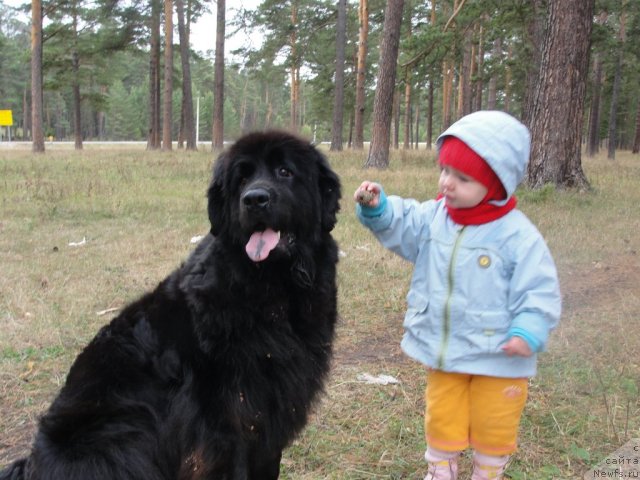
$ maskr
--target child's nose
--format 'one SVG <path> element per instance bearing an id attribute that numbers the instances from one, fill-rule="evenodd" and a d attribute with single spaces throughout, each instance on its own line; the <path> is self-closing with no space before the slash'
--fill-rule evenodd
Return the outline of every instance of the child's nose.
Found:
<path id="1" fill-rule="evenodd" d="M 452 182 L 451 175 L 447 175 L 445 174 L 442 182 L 443 186 L 444 187 L 449 190 L 451 190 L 452 184 Z"/>

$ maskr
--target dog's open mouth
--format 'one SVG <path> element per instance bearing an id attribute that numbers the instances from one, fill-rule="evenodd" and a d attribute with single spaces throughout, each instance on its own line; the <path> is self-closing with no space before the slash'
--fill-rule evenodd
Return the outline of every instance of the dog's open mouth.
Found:
<path id="1" fill-rule="evenodd" d="M 254 232 L 250 237 L 245 247 L 245 250 L 250 259 L 256 262 L 264 261 L 279 244 L 290 244 L 294 241 L 292 235 L 283 234 L 270 228 L 265 228 L 264 230 Z"/>

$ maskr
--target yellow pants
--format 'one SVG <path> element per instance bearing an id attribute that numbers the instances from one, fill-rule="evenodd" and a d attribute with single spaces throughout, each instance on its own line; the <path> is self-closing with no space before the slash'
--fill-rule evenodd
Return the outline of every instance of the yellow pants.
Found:
<path id="1" fill-rule="evenodd" d="M 516 449 L 518 429 L 528 390 L 528 378 L 505 378 L 444 372 L 432 369 L 427 375 L 425 429 L 427 442 L 431 447 L 445 451 L 459 451 L 471 446 L 479 453 L 496 456 L 512 454 Z"/>

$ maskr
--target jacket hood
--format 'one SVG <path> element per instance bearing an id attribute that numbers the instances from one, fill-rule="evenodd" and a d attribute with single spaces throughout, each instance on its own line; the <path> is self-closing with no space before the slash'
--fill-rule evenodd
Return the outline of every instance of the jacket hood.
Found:
<path id="1" fill-rule="evenodd" d="M 502 205 L 511 197 L 524 177 L 529 159 L 530 147 L 530 133 L 526 126 L 509 114 L 499 111 L 478 111 L 463 117 L 457 121 L 438 137 L 436 145 L 439 151 L 445 136 L 454 136 L 461 140 L 485 160 L 496 174 L 504 186 L 507 196 L 505 200 L 491 203 Z"/>

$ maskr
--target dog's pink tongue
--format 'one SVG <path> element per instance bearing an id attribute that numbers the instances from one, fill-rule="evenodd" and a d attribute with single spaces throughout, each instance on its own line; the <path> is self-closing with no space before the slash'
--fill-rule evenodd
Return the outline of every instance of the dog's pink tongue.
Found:
<path id="1" fill-rule="evenodd" d="M 265 260 L 271 251 L 275 248 L 279 241 L 280 237 L 279 233 L 271 229 L 267 229 L 262 232 L 254 232 L 251 236 L 245 247 L 245 249 L 249 257 L 255 262 L 259 262 Z"/>

